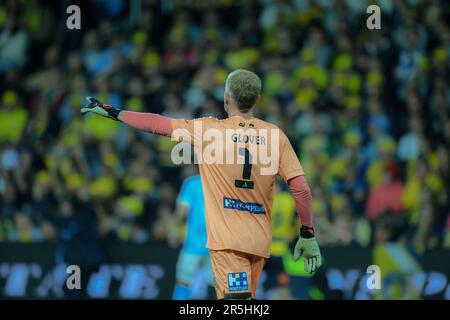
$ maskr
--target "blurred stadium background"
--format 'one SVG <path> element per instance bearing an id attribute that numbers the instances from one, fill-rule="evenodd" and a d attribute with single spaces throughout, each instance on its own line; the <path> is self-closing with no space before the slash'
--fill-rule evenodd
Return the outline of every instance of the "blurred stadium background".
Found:
<path id="1" fill-rule="evenodd" d="M 450 12 L 449 1 L 403 0 L 356 1 L 346 0 L 245 1 L 109 0 L 73 1 L 5 0 L 0 6 L 0 298 L 63 298 L 64 264 L 78 264 L 82 268 L 84 296 L 94 297 L 170 299 L 173 291 L 175 266 L 179 243 L 173 240 L 171 228 L 175 199 L 183 179 L 192 169 L 174 166 L 169 158 L 173 143 L 168 139 L 138 132 L 117 123 L 95 117 L 81 118 L 79 111 L 87 95 L 137 111 L 158 112 L 182 119 L 207 115 L 223 117 L 222 102 L 224 80 L 230 70 L 244 66 L 255 71 L 263 78 L 263 97 L 257 115 L 277 124 L 287 132 L 300 157 L 313 192 L 315 227 L 326 264 L 314 278 L 305 277 L 301 263 L 292 263 L 290 251 L 298 229 L 293 201 L 280 184 L 274 206 L 274 256 L 263 275 L 259 298 L 272 299 L 450 299 L 450 200 L 449 196 L 450 96 L 449 84 Z M 365 10 L 370 3 L 379 5 L 382 13 L 381 30 L 367 30 Z M 383 289 L 372 291 L 366 289 L 367 267 L 373 263 L 381 267 Z M 81 9 L 81 30 L 66 29 L 66 7 L 77 3 Z M 197 287 L 201 291 L 204 285 L 200 272 Z"/>

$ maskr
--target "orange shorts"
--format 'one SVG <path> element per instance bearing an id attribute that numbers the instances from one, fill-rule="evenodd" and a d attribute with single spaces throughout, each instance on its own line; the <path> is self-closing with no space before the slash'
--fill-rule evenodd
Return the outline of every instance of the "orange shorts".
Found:
<path id="1" fill-rule="evenodd" d="M 215 288 L 218 299 L 237 299 L 256 298 L 256 292 L 259 279 L 266 260 L 265 258 L 242 252 L 231 250 L 210 250 L 210 256 L 215 282 Z"/>

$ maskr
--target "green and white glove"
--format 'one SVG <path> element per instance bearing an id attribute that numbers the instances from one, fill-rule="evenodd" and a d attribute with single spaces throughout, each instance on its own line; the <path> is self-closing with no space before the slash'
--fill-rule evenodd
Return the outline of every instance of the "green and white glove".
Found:
<path id="1" fill-rule="evenodd" d="M 294 253 L 293 257 L 294 261 L 298 261 L 302 255 L 304 257 L 305 271 L 311 275 L 315 273 L 322 263 L 322 259 L 319 247 L 315 238 L 313 229 L 308 227 L 302 226 L 299 238 L 295 246 Z"/>
<path id="2" fill-rule="evenodd" d="M 110 118 L 117 121 L 120 110 L 109 105 L 101 102 L 97 99 L 93 97 L 87 97 L 88 102 L 89 102 L 87 106 L 81 108 L 81 114 L 85 114 L 89 112 L 92 112 L 99 115 Z"/>

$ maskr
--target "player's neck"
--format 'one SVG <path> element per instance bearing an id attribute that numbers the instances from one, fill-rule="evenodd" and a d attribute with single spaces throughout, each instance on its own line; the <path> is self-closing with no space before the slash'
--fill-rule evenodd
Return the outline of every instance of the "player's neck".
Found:
<path id="1" fill-rule="evenodd" d="M 234 116 L 239 116 L 245 119 L 249 119 L 254 118 L 252 110 L 249 110 L 251 111 L 245 113 L 241 112 L 238 110 L 230 110 L 228 114 L 229 119 L 230 118 Z"/>

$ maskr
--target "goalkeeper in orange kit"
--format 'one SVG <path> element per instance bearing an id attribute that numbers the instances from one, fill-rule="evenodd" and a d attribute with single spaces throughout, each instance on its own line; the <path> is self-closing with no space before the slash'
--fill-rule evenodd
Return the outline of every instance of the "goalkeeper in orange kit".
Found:
<path id="1" fill-rule="evenodd" d="M 288 185 L 294 198 L 301 223 L 299 238 L 294 250 L 294 260 L 304 257 L 306 271 L 312 274 L 320 267 L 322 262 L 320 250 L 314 235 L 311 207 L 312 196 L 297 156 L 284 132 L 274 125 L 253 116 L 253 110 L 260 98 L 261 82 L 256 74 L 247 70 L 239 69 L 230 73 L 225 83 L 224 106 L 229 118 L 221 120 L 212 117 L 189 120 L 168 118 L 157 114 L 123 111 L 103 103 L 94 98 L 88 98 L 89 102 L 87 106 L 81 109 L 82 114 L 90 112 L 121 121 L 137 129 L 171 137 L 176 140 L 188 142 L 195 146 L 199 158 L 199 166 L 205 201 L 205 209 L 207 229 L 207 247 L 210 251 L 211 261 L 214 274 L 217 297 L 221 299 L 246 299 L 255 298 L 258 281 L 265 262 L 269 258 L 272 238 L 271 229 L 271 211 L 275 189 L 275 177 L 280 175 Z"/>

